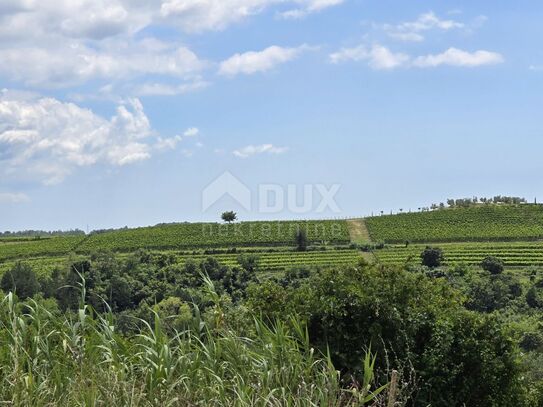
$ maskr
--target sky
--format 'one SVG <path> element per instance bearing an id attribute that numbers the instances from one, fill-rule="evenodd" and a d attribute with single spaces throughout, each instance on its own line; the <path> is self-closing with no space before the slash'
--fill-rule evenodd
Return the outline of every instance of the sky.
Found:
<path id="1" fill-rule="evenodd" d="M 510 195 L 542 200 L 543 102 L 543 4 L 534 1 L 276 0 L 0 0 L 0 230 L 45 229 L 92 229 L 150 225 L 163 222 L 218 221 L 223 210 L 234 209 L 241 220 L 359 217 L 382 211 L 411 210 L 459 197 Z"/>

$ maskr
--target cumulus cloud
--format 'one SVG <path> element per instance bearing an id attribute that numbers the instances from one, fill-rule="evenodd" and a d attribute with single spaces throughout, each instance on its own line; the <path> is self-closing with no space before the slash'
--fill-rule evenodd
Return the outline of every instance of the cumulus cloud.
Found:
<path id="1" fill-rule="evenodd" d="M 135 43 L 117 42 L 102 46 L 100 50 L 81 44 L 74 44 L 70 45 L 62 44 L 49 48 L 34 46 L 21 46 L 0 48 L 0 75 L 28 85 L 51 87 L 75 85 L 94 79 L 114 79 L 123 80 L 149 74 L 181 77 L 193 75 L 204 68 L 205 62 L 200 60 L 192 51 L 185 47 L 174 47 L 155 40 L 148 40 Z"/>
<path id="2" fill-rule="evenodd" d="M 277 147 L 271 144 L 263 144 L 261 145 L 249 145 L 234 151 L 233 153 L 236 157 L 243 158 L 248 158 L 248 157 L 260 154 L 280 154 L 285 153 L 289 149 L 286 147 Z"/>
<path id="3" fill-rule="evenodd" d="M 201 89 L 210 84 L 201 77 L 210 64 L 201 60 L 196 54 L 178 39 L 165 43 L 155 40 L 149 27 L 171 27 L 189 32 L 199 32 L 209 30 L 220 30 L 273 7 L 279 12 L 287 8 L 286 15 L 295 16 L 316 12 L 341 4 L 344 0 L 160 0 L 153 1 L 127 0 L 2 0 L 0 6 L 0 77 L 20 85 L 37 88 L 54 88 L 79 86 L 92 82 L 100 86 L 106 83 L 114 83 L 114 90 L 137 96 L 160 95 L 164 96 L 177 95 Z M 172 77 L 182 80 L 173 85 Z M 280 61 L 283 56 L 276 56 Z"/>
<path id="4" fill-rule="evenodd" d="M 288 19 L 297 19 L 302 18 L 312 13 L 318 12 L 327 8 L 335 6 L 342 4 L 345 0 L 300 0 L 296 3 L 299 3 L 299 7 L 282 12 L 281 16 Z"/>
<path id="5" fill-rule="evenodd" d="M 118 106 L 112 118 L 106 119 L 89 110 L 72 103 L 65 103 L 53 98 L 41 98 L 20 96 L 4 91 L 0 95 L 0 166 L 3 177 L 19 177 L 40 181 L 46 184 L 55 184 L 60 182 L 77 168 L 101 163 L 114 166 L 123 166 L 150 158 L 156 138 L 139 100 L 131 99 Z"/>
<path id="6" fill-rule="evenodd" d="M 413 65 L 419 67 L 436 67 L 442 65 L 447 65 L 463 67 L 475 67 L 483 65 L 491 65 L 503 63 L 504 59 L 502 55 L 498 53 L 484 50 L 479 50 L 474 52 L 470 52 L 454 48 L 450 48 L 443 53 L 423 56 L 418 57 L 413 61 Z"/>
<path id="7" fill-rule="evenodd" d="M 199 32 L 207 30 L 219 30 L 224 28 L 249 16 L 259 13 L 272 4 L 280 2 L 276 0 L 202 0 L 198 1 L 176 0 L 167 0 L 161 3 L 160 12 L 162 17 L 175 21 L 184 30 L 190 32 Z"/>
<path id="8" fill-rule="evenodd" d="M 418 42 L 424 40 L 423 32 L 435 29 L 446 31 L 454 29 L 460 29 L 465 27 L 464 23 L 459 22 L 449 19 L 441 19 L 433 12 L 431 11 L 420 15 L 415 21 L 406 22 L 396 25 L 392 25 L 388 24 L 384 25 L 384 29 L 390 37 L 403 41 L 407 41 Z"/>
<path id="9" fill-rule="evenodd" d="M 262 12 L 272 6 L 283 5 L 293 6 L 295 7 L 280 13 L 285 18 L 299 18 L 324 9 L 342 4 L 345 0 L 201 0 L 197 1 L 181 0 L 164 0 L 160 8 L 160 15 L 165 19 L 173 22 L 187 32 L 200 32 L 208 30 L 221 30 L 232 24 Z"/>
<path id="10" fill-rule="evenodd" d="M 424 68 L 437 67 L 443 65 L 447 65 L 461 67 L 477 67 L 477 66 L 498 64 L 504 62 L 504 57 L 499 53 L 483 50 L 479 50 L 474 52 L 470 52 L 454 48 L 450 48 L 444 52 L 439 54 L 431 54 L 414 58 L 407 54 L 401 53 L 394 53 L 384 46 L 377 44 L 370 47 L 363 44 L 356 47 L 342 49 L 329 55 L 329 61 L 336 64 L 349 61 L 366 61 L 371 68 L 377 70 L 389 70 L 401 67 L 409 67 Z"/>
<path id="11" fill-rule="evenodd" d="M 378 44 L 376 44 L 370 47 L 363 45 L 351 48 L 344 48 L 335 53 L 332 53 L 329 57 L 331 62 L 336 64 L 347 61 L 367 61 L 370 67 L 377 70 L 388 70 L 397 68 L 408 63 L 410 58 L 407 54 L 401 53 L 394 53 L 387 48 Z"/>
<path id="12" fill-rule="evenodd" d="M 276 66 L 292 60 L 308 47 L 304 45 L 296 48 L 286 48 L 278 46 L 271 46 L 261 51 L 252 51 L 244 53 L 239 53 L 232 56 L 220 64 L 219 75 L 234 76 L 240 74 L 253 74 L 259 72 L 265 72 L 271 70 Z"/>
<path id="13" fill-rule="evenodd" d="M 0 192 L 0 204 L 12 204 L 25 203 L 30 201 L 30 199 L 26 194 L 22 193 L 18 193 Z"/>

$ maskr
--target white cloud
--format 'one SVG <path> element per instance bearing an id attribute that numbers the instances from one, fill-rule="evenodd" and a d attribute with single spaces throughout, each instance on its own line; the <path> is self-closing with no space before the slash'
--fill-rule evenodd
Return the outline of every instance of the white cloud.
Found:
<path id="1" fill-rule="evenodd" d="M 416 21 L 406 22 L 396 25 L 387 24 L 383 27 L 389 36 L 395 39 L 403 41 L 419 42 L 424 40 L 424 36 L 420 33 L 435 29 L 446 31 L 454 29 L 460 29 L 465 27 L 465 24 L 452 20 L 441 19 L 433 12 L 431 11 L 420 15 Z"/>
<path id="2" fill-rule="evenodd" d="M 370 67 L 377 70 L 388 70 L 400 67 L 405 65 L 409 62 L 410 58 L 407 54 L 401 53 L 394 53 L 387 48 L 378 44 L 376 44 L 370 47 L 363 45 L 351 48 L 344 48 L 335 53 L 334 53 L 329 56 L 331 63 L 339 63 L 351 60 L 354 61 L 367 61 Z"/>
<path id="3" fill-rule="evenodd" d="M 41 181 L 45 184 L 54 184 L 60 182 L 77 168 L 101 163 L 114 166 L 123 166 L 150 158 L 156 138 L 141 104 L 138 99 L 131 99 L 117 107 L 115 115 L 109 120 L 101 117 L 89 110 L 72 103 L 67 103 L 51 98 L 38 98 L 27 96 L 19 96 L 3 91 L 0 95 L 0 160 L 3 177 L 22 178 Z M 168 142 L 159 139 L 157 145 Z"/>
<path id="4" fill-rule="evenodd" d="M 10 204 L 25 203 L 30 201 L 30 199 L 26 194 L 22 193 L 8 193 L 4 192 L 4 193 L 0 192 L 0 204 Z"/>
<path id="5" fill-rule="evenodd" d="M 277 147 L 271 144 L 263 144 L 261 145 L 249 145 L 242 148 L 234 151 L 233 153 L 236 157 L 243 158 L 247 158 L 254 155 L 266 153 L 269 154 L 280 154 L 285 153 L 289 149 L 286 147 Z"/>
<path id="6" fill-rule="evenodd" d="M 281 16 L 288 19 L 297 19 L 302 18 L 312 13 L 318 12 L 327 8 L 335 6 L 342 4 L 345 0 L 300 0 L 296 3 L 299 3 L 301 7 L 292 9 L 281 13 Z"/>
<path id="7" fill-rule="evenodd" d="M 192 127 L 188 129 L 183 133 L 184 137 L 194 137 L 198 135 L 199 135 L 200 132 L 198 128 L 194 127 Z"/>
<path id="8" fill-rule="evenodd" d="M 172 150 L 176 148 L 178 144 L 186 138 L 192 138 L 198 136 L 200 132 L 198 128 L 192 127 L 185 130 L 182 135 L 177 135 L 173 137 L 167 138 L 158 137 L 157 141 L 153 146 L 158 150 Z"/>
<path id="9" fill-rule="evenodd" d="M 285 48 L 278 46 L 271 46 L 261 51 L 253 51 L 240 54 L 235 54 L 220 64 L 219 74 L 229 76 L 234 76 L 240 74 L 251 74 L 268 71 L 276 66 L 287 62 L 297 57 L 303 50 L 308 48 L 306 45 L 295 48 Z"/>
<path id="10" fill-rule="evenodd" d="M 185 0 L 167 0 L 162 3 L 160 13 L 163 18 L 168 18 L 174 21 L 184 30 L 190 32 L 199 32 L 207 30 L 218 30 L 223 29 L 229 25 L 255 14 L 259 13 L 272 4 L 280 2 L 276 0 L 201 0 L 197 1 Z"/>
<path id="11" fill-rule="evenodd" d="M 191 0 L 166 0 L 161 3 L 160 14 L 164 19 L 172 21 L 187 32 L 201 32 L 207 30 L 221 30 L 232 24 L 262 12 L 272 6 L 283 5 L 295 6 L 295 7 L 279 14 L 286 18 L 299 18 L 311 13 L 318 12 L 327 8 L 342 4 L 345 0 L 201 0 L 197 1 Z"/>
<path id="12" fill-rule="evenodd" d="M 483 65 L 492 65 L 504 62 L 504 59 L 502 55 L 498 53 L 484 50 L 480 50 L 473 52 L 469 52 L 455 48 L 450 48 L 443 53 L 418 57 L 413 61 L 413 65 L 417 67 L 436 67 L 442 65 L 447 65 L 463 67 L 475 67 Z"/>
<path id="13" fill-rule="evenodd" d="M 272 7 L 281 9 L 290 8 L 305 13 L 317 12 L 326 8 L 341 4 L 343 0 L 101 0 L 0 0 L 0 77 L 12 83 L 40 89 L 80 86 L 91 82 L 98 88 L 106 83 L 111 84 L 116 91 L 138 96 L 159 95 L 177 95 L 205 88 L 210 84 L 201 77 L 210 64 L 199 59 L 197 55 L 177 38 L 169 44 L 145 37 L 152 37 L 154 30 L 145 30 L 150 27 L 172 27 L 189 32 L 224 29 L 231 24 L 239 22 Z M 182 81 L 172 85 L 172 78 Z M 89 100 L 92 95 L 81 96 Z"/>
<path id="14" fill-rule="evenodd" d="M 206 63 L 198 58 L 192 51 L 185 47 L 174 47 L 155 40 L 149 40 L 136 43 L 119 42 L 104 44 L 100 51 L 82 44 L 62 45 L 56 45 L 49 48 L 31 46 L 27 47 L 20 46 L 5 48 L 0 48 L 0 75 L 29 85 L 50 87 L 75 85 L 94 79 L 110 79 L 125 80 L 147 74 L 180 77 L 189 76 L 202 70 Z"/>
<path id="15" fill-rule="evenodd" d="M 370 67 L 376 70 L 389 70 L 401 67 L 415 67 L 420 68 L 437 67 L 443 65 L 448 65 L 460 67 L 474 67 L 486 65 L 498 64 L 504 62 L 504 57 L 499 53 L 483 50 L 479 50 L 474 52 L 470 52 L 454 48 L 450 48 L 444 52 L 439 54 L 432 54 L 413 58 L 409 55 L 402 53 L 394 53 L 382 45 L 376 44 L 370 47 L 363 44 L 356 47 L 350 48 L 344 48 L 336 52 L 329 55 L 330 61 L 335 64 L 348 61 L 366 61 Z"/>
<path id="16" fill-rule="evenodd" d="M 171 96 L 189 93 L 208 87 L 210 83 L 198 77 L 197 79 L 188 81 L 179 85 L 173 85 L 161 83 L 146 83 L 136 86 L 134 89 L 135 94 L 141 96 Z"/>
<path id="17" fill-rule="evenodd" d="M 167 138 L 158 137 L 158 139 L 155 145 L 153 146 L 158 150 L 172 150 L 176 148 L 178 144 L 183 140 L 182 136 L 178 135 L 173 137 Z"/>
<path id="18" fill-rule="evenodd" d="M 392 38 L 400 41 L 409 42 L 421 42 L 424 40 L 424 36 L 418 33 L 412 32 L 389 32 L 388 35 Z"/>

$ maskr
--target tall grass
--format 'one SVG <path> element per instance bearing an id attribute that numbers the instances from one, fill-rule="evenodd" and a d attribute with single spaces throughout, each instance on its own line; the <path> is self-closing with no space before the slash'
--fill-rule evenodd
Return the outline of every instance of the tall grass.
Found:
<path id="1" fill-rule="evenodd" d="M 204 322 L 197 312 L 190 326 L 182 332 L 168 334 L 159 315 L 155 314 L 153 323 L 140 321 L 143 328 L 129 339 L 116 332 L 113 313 L 97 314 L 82 302 L 77 313 L 55 314 L 35 300 L 20 304 L 12 293 L 0 297 L 0 403 L 11 405 L 118 406 L 359 406 L 374 403 L 384 387 L 372 391 L 374 358 L 369 353 L 364 363 L 364 378 L 361 384 L 342 389 L 342 382 L 329 357 L 320 354 L 310 346 L 307 330 L 295 318 L 289 323 L 266 324 L 260 318 L 254 318 L 255 336 L 250 338 L 242 337 L 221 324 L 222 314 L 218 300 L 215 311 L 215 322 L 212 327 Z"/>

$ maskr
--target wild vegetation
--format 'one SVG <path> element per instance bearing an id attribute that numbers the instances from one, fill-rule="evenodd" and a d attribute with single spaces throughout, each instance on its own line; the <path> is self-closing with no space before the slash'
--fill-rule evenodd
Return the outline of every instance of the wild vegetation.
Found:
<path id="1" fill-rule="evenodd" d="M 4 400 L 18 400 L 20 404 L 131 403 L 135 405 L 190 404 L 221 405 L 364 405 L 363 400 L 373 405 L 385 405 L 391 396 L 400 405 L 424 405 L 529 406 L 540 395 L 523 374 L 538 372 L 523 366 L 520 349 L 498 317 L 480 309 L 477 302 L 463 302 L 461 292 L 470 292 L 472 282 L 467 278 L 455 283 L 420 272 L 362 264 L 355 267 L 300 268 L 260 281 L 250 258 L 243 267 L 231 268 L 209 258 L 200 263 L 176 264 L 167 256 L 140 251 L 119 262 L 112 253 L 100 253 L 45 277 L 31 279 L 29 267 L 19 263 L 0 282 L 5 293 L 0 308 L 0 339 L 7 345 L 2 348 L 1 393 Z M 399 377 L 394 395 L 386 390 L 394 375 Z"/>
<path id="2" fill-rule="evenodd" d="M 145 228 L 97 232 L 87 236 L 52 237 L 29 241 L 26 237 L 0 239 L 0 399 L 20 405 L 180 405 L 409 406 L 543 406 L 543 244 L 536 239 L 543 209 L 531 204 L 478 203 L 454 208 L 349 221 L 253 222 L 236 224 L 230 215 L 224 224 L 174 224 Z"/>

